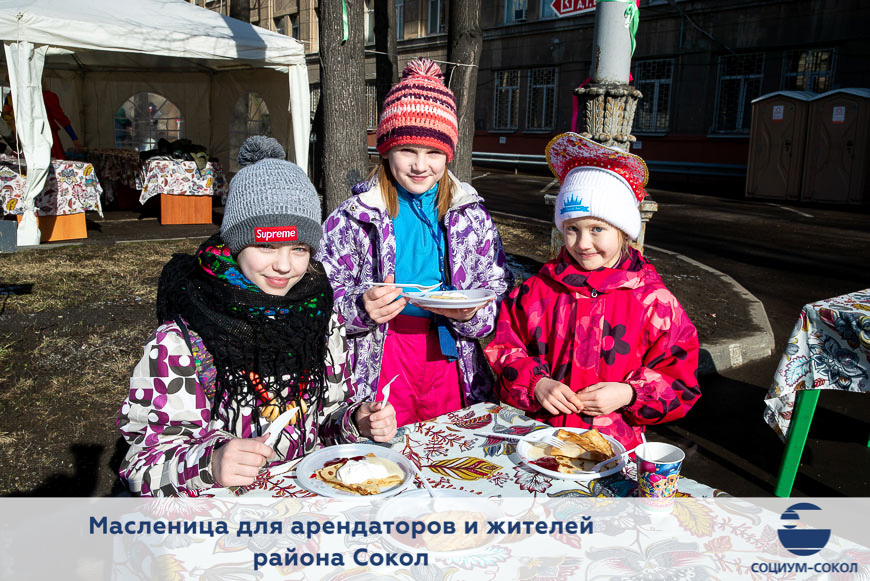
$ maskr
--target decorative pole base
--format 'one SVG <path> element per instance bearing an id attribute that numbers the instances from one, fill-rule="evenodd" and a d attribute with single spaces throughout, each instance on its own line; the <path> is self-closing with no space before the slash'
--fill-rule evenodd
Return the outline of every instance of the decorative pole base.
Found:
<path id="1" fill-rule="evenodd" d="M 584 129 L 580 134 L 601 144 L 628 152 L 631 145 L 636 139 L 631 133 L 637 102 L 642 97 L 642 93 L 631 85 L 609 84 L 597 84 L 591 83 L 574 91 L 581 101 L 580 111 L 584 114 L 578 126 Z"/>

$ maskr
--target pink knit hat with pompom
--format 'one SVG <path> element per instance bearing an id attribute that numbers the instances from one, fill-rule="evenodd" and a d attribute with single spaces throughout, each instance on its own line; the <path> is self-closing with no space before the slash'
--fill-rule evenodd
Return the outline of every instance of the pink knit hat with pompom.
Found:
<path id="1" fill-rule="evenodd" d="M 434 61 L 424 58 L 418 58 L 411 61 L 403 71 L 401 81 L 391 88 L 385 100 L 377 131 L 377 150 L 383 157 L 395 146 L 406 145 L 417 145 L 436 148 L 446 153 L 448 162 L 453 159 L 457 138 L 457 117 L 455 96 L 444 84 L 441 69 Z"/>

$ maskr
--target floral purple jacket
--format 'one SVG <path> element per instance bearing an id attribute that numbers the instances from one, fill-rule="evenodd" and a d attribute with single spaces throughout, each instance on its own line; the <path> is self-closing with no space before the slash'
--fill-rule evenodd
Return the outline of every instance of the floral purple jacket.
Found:
<path id="1" fill-rule="evenodd" d="M 395 272 L 396 249 L 393 222 L 387 212 L 377 181 L 373 180 L 355 187 L 362 192 L 344 202 L 329 215 L 323 226 L 324 235 L 315 258 L 324 265 L 335 292 L 335 307 L 345 319 L 348 334 L 349 354 L 357 383 L 357 390 L 351 400 L 356 403 L 372 399 L 377 388 L 384 342 L 389 323 L 375 325 L 364 309 L 362 295 L 369 288 L 362 283 L 378 281 Z M 477 340 L 493 332 L 499 303 L 513 286 L 513 275 L 508 266 L 502 243 L 496 228 L 475 190 L 450 174 L 454 187 L 453 203 L 443 219 L 446 231 L 451 282 L 457 289 L 487 288 L 495 292 L 497 299 L 481 309 L 467 322 L 450 321 L 456 340 L 464 405 L 494 400 L 493 389 L 494 378 Z"/>
<path id="2" fill-rule="evenodd" d="M 176 322 L 168 322 L 157 328 L 145 345 L 143 356 L 132 372 L 129 393 L 118 413 L 117 424 L 130 447 L 120 469 L 120 476 L 134 493 L 146 496 L 157 496 L 187 493 L 216 486 L 211 470 L 211 455 L 217 445 L 236 437 L 254 437 L 263 434 L 269 421 L 260 417 L 259 425 L 252 425 L 250 408 L 240 409 L 238 429 L 233 432 L 227 431 L 228 405 L 239 405 L 226 401 L 211 415 L 216 373 L 211 356 L 196 333 L 190 329 L 191 348 L 185 341 Z M 328 344 L 327 397 L 309 408 L 303 448 L 294 437 L 298 425 L 289 424 L 274 446 L 278 461 L 300 457 L 320 447 L 341 441 L 354 442 L 360 437 L 351 416 L 356 409 L 344 405 L 351 387 L 350 370 L 346 363 L 346 336 L 339 315 L 334 313 L 330 322 Z"/>

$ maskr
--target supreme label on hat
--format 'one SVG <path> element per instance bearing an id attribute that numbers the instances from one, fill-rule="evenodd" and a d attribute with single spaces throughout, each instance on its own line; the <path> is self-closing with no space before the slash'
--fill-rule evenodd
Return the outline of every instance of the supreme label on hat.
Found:
<path id="1" fill-rule="evenodd" d="M 286 226 L 284 227 L 259 227 L 255 228 L 255 242 L 260 243 L 293 242 L 297 240 L 297 226 Z"/>

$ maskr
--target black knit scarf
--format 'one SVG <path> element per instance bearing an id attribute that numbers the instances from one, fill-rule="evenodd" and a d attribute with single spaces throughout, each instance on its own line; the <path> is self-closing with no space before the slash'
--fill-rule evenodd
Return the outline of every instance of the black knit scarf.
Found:
<path id="1" fill-rule="evenodd" d="M 211 411 L 215 415 L 222 401 L 229 400 L 239 405 L 229 405 L 229 427 L 239 421 L 238 409 L 243 405 L 252 409 L 254 427 L 258 424 L 261 408 L 265 405 L 277 405 L 281 411 L 303 398 L 310 408 L 326 393 L 325 377 L 328 327 L 333 305 L 333 291 L 320 263 L 311 262 L 317 273 L 307 273 L 282 297 L 265 294 L 243 276 L 219 235 L 215 235 L 201 246 L 195 256 L 175 254 L 163 269 L 158 285 L 157 316 L 159 323 L 176 320 L 179 314 L 200 337 L 213 358 L 216 371 L 216 388 Z M 214 268 L 219 261 L 221 269 Z"/>

